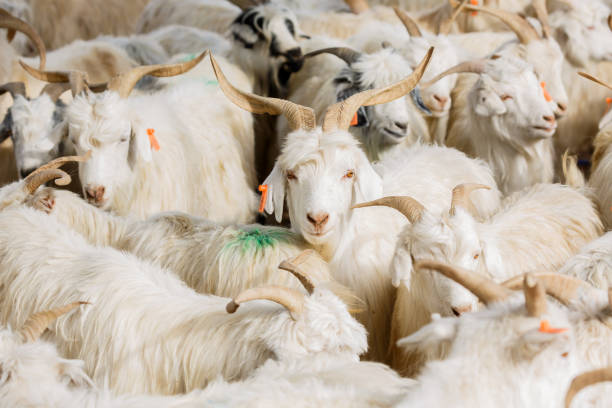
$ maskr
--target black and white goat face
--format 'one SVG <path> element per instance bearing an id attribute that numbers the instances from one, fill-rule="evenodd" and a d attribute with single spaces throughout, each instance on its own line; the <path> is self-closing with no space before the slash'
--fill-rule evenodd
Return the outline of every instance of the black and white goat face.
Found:
<path id="1" fill-rule="evenodd" d="M 271 75 L 275 85 L 280 88 L 286 85 L 291 73 L 299 71 L 303 64 L 303 55 L 301 47 L 298 41 L 301 37 L 307 37 L 300 32 L 296 16 L 289 9 L 269 3 L 246 9 L 235 19 L 230 28 L 233 39 L 242 45 L 245 49 L 253 51 L 255 60 L 251 62 L 256 70 L 266 68 L 266 74 Z"/>
<path id="2" fill-rule="evenodd" d="M 64 154 L 70 149 L 65 145 L 66 127 L 63 118 L 66 105 L 60 100 L 53 102 L 49 95 L 43 94 L 36 98 L 30 99 L 17 95 L 13 103 L 0 127 L 0 139 L 10 136 L 13 142 L 16 163 L 19 177 L 24 178 L 35 169 Z"/>

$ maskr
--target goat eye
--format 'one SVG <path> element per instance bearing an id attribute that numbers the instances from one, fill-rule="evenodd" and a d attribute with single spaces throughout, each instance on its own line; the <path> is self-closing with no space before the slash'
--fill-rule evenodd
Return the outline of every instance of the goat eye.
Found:
<path id="1" fill-rule="evenodd" d="M 477 252 L 475 255 L 474 253 L 473 259 L 476 260 L 479 258 L 479 254 Z"/>
<path id="2" fill-rule="evenodd" d="M 297 179 L 296 175 L 292 171 L 288 171 L 286 175 L 286 178 L 289 180 L 295 180 Z"/>
<path id="3" fill-rule="evenodd" d="M 587 29 L 590 30 L 594 30 L 595 28 L 595 26 L 588 26 Z"/>
<path id="4" fill-rule="evenodd" d="M 354 177 L 354 171 L 352 170 L 347 171 L 344 175 L 343 178 L 350 179 Z"/>
<path id="5" fill-rule="evenodd" d="M 505 94 L 501 96 L 501 98 L 503 101 L 511 99 L 513 99 L 512 96 L 508 95 L 509 94 Z"/>
<path id="6" fill-rule="evenodd" d="M 288 30 L 292 36 L 295 36 L 295 28 L 293 22 L 290 20 L 286 19 L 285 22 L 285 24 Z"/>

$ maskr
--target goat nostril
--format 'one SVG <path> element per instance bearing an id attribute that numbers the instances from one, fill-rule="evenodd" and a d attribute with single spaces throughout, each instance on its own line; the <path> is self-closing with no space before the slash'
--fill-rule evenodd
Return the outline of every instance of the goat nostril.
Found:
<path id="1" fill-rule="evenodd" d="M 462 314 L 458 311 L 453 307 L 454 308 L 451 308 L 454 315 L 458 317 Z"/>
<path id="2" fill-rule="evenodd" d="M 557 108 L 558 106 L 559 111 L 564 112 L 566 111 L 567 107 L 567 105 L 563 103 L 557 103 Z"/>
<path id="3" fill-rule="evenodd" d="M 307 216 L 308 221 L 316 227 L 320 227 L 326 224 L 329 219 L 329 214 L 325 213 L 321 213 L 314 215 L 308 213 Z"/>
<path id="4" fill-rule="evenodd" d="M 554 123 L 555 119 L 554 116 L 545 116 L 547 115 L 543 116 L 543 119 L 548 122 L 553 123 Z"/>
<path id="5" fill-rule="evenodd" d="M 408 126 L 406 123 L 398 122 L 394 122 L 394 124 L 395 126 L 403 131 L 407 131 L 406 130 Z"/>
<path id="6" fill-rule="evenodd" d="M 292 60 L 297 60 L 302 58 L 302 52 L 301 48 L 293 48 L 295 49 L 291 49 L 286 52 L 287 57 Z"/>
<path id="7" fill-rule="evenodd" d="M 88 201 L 93 201 L 97 203 L 102 202 L 105 191 L 105 187 L 101 186 L 97 187 L 89 187 L 85 189 L 86 197 Z"/>
<path id="8" fill-rule="evenodd" d="M 446 97 L 441 96 L 434 94 L 433 97 L 441 106 L 444 106 L 448 100 L 448 98 Z"/>
<path id="9" fill-rule="evenodd" d="M 472 306 L 470 305 L 466 306 L 454 307 L 451 307 L 451 308 L 454 315 L 458 317 L 466 313 L 468 313 L 472 311 Z"/>

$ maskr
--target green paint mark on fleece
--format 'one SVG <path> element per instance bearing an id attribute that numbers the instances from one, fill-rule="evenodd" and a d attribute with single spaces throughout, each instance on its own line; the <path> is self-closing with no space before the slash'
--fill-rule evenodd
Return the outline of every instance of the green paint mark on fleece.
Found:
<path id="1" fill-rule="evenodd" d="M 191 54 L 189 54 L 182 58 L 181 58 L 180 62 L 187 62 L 191 61 L 197 57 L 197 54 L 193 53 Z"/>
<path id="2" fill-rule="evenodd" d="M 255 250 L 256 251 L 265 249 L 269 247 L 273 247 L 280 242 L 287 242 L 291 234 L 289 231 L 282 229 L 256 229 L 250 230 L 241 230 L 236 237 L 225 245 L 224 249 L 227 250 L 239 248 L 243 251 Z"/>

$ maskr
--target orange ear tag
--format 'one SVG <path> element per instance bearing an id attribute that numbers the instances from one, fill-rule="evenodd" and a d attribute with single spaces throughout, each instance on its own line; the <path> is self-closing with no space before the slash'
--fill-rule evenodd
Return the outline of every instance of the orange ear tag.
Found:
<path id="1" fill-rule="evenodd" d="M 478 0 L 470 0 L 470 4 L 474 6 L 478 6 Z M 474 17 L 478 15 L 478 11 L 472 11 L 471 14 L 472 17 Z"/>
<path id="2" fill-rule="evenodd" d="M 607 97 L 606 100 L 607 107 L 606 109 L 606 113 L 610 110 L 612 103 L 612 99 L 611 97 Z"/>
<path id="3" fill-rule="evenodd" d="M 151 128 L 149 128 L 148 127 L 147 132 L 149 139 L 150 145 L 153 150 L 158 151 L 160 150 L 160 146 L 154 134 L 155 132 L 155 130 Z"/>
<path id="4" fill-rule="evenodd" d="M 544 96 L 546 101 L 548 102 L 552 101 L 552 97 L 551 96 L 546 89 L 546 82 L 541 82 L 541 86 L 543 90 Z"/>
<path id="5" fill-rule="evenodd" d="M 263 214 L 267 200 L 268 190 L 268 185 L 259 185 L 258 190 L 262 193 L 258 212 Z"/>
<path id="6" fill-rule="evenodd" d="M 563 333 L 569 329 L 563 328 L 555 328 L 551 327 L 548 321 L 549 320 L 542 320 L 540 324 L 539 332 L 553 334 Z"/>
<path id="7" fill-rule="evenodd" d="M 350 126 L 356 126 L 358 123 L 358 116 L 357 112 L 356 112 L 353 117 L 350 123 Z"/>

